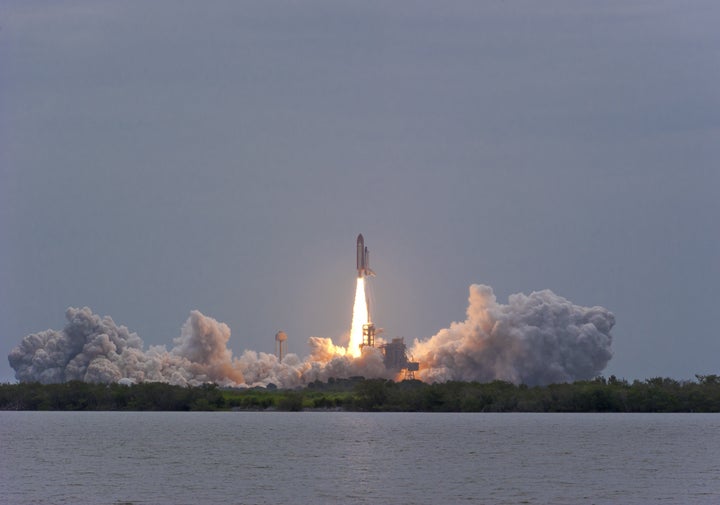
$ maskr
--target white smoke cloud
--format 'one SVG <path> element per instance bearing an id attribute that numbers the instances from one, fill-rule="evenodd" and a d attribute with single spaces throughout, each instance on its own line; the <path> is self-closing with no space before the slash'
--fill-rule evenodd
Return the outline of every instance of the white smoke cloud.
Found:
<path id="1" fill-rule="evenodd" d="M 610 331 L 615 321 L 613 314 L 603 307 L 584 307 L 578 306 L 548 290 L 510 296 L 508 305 L 498 303 L 492 289 L 483 285 L 471 285 L 466 321 L 453 323 L 426 341 L 415 341 L 411 351 L 415 359 L 420 362 L 420 379 L 430 382 L 453 380 L 485 382 L 498 379 L 531 385 L 565 382 L 593 378 L 603 370 L 612 356 Z"/>
<path id="2" fill-rule="evenodd" d="M 225 386 L 265 386 L 271 383 L 287 388 L 301 386 L 313 381 L 356 376 L 395 378 L 395 373 L 385 368 L 380 348 L 364 348 L 361 356 L 354 358 L 328 338 L 312 337 L 308 340 L 310 355 L 303 359 L 294 354 L 287 354 L 280 363 L 275 355 L 247 350 L 235 358 L 227 345 L 230 338 L 230 327 L 196 310 L 192 311 L 170 351 L 163 346 L 152 346 L 145 350 L 141 338 L 107 316 L 101 318 L 86 307 L 66 309 L 67 324 L 62 331 L 50 330 L 28 335 L 7 356 L 19 381 L 49 383 L 76 380 L 101 383 L 159 381 L 179 385 L 197 385 L 210 381 Z M 518 294 L 511 296 L 507 305 L 498 304 L 489 286 L 472 285 L 466 321 L 452 324 L 424 342 L 416 340 L 410 351 L 420 363 L 419 377 L 425 381 L 467 380 L 488 381 L 498 379 L 527 384 L 544 384 L 590 378 L 600 373 L 611 357 L 609 332 L 614 324 L 613 314 L 601 307 L 588 308 L 577 306 L 547 290 L 526 295 Z"/>
<path id="3" fill-rule="evenodd" d="M 126 378 L 136 381 L 160 381 L 183 385 L 214 381 L 220 383 L 243 382 L 242 374 L 234 367 L 231 352 L 226 346 L 231 330 L 224 324 L 203 315 L 198 311 L 192 311 L 175 343 L 176 347 L 168 353 L 164 347 L 152 347 L 145 353 L 140 337 L 123 326 L 119 326 L 109 317 L 101 317 L 92 313 L 88 307 L 67 309 L 66 316 L 68 323 L 62 331 L 50 330 L 26 336 L 9 354 L 9 362 L 16 371 L 16 378 L 21 381 L 36 381 L 47 383 L 75 380 L 106 383 Z"/>
<path id="4" fill-rule="evenodd" d="M 230 336 L 230 327 L 194 309 L 183 326 L 179 337 L 173 340 L 175 345 L 169 352 L 162 346 L 152 346 L 145 352 L 140 337 L 123 326 L 117 326 L 110 317 L 101 317 L 92 313 L 91 309 L 68 308 L 66 312 L 68 323 L 62 331 L 48 330 L 26 336 L 7 356 L 19 381 L 51 383 L 79 380 L 89 382 L 109 383 L 127 379 L 133 382 L 156 381 L 180 385 L 199 385 L 209 381 L 225 386 L 265 386 L 271 383 L 284 387 L 296 387 L 318 379 L 325 381 L 331 377 L 349 377 L 355 375 L 374 377 L 388 376 L 383 364 L 383 356 L 379 349 L 366 349 L 361 357 L 355 359 L 345 356 L 344 348 L 335 346 L 330 339 L 310 337 L 311 355 L 303 361 L 296 354 L 287 354 L 280 363 L 275 355 L 247 350 L 238 358 L 233 358 L 232 352 L 227 346 Z"/>
<path id="5" fill-rule="evenodd" d="M 16 378 L 21 381 L 39 381 L 45 383 L 79 380 L 109 382 L 116 378 L 122 378 L 122 372 L 119 366 L 123 358 L 142 348 L 142 340 L 123 326 L 117 326 L 110 317 L 101 318 L 95 315 L 87 307 L 82 309 L 69 308 L 66 312 L 68 323 L 63 331 L 48 330 L 26 336 L 19 345 L 12 350 L 9 356 L 10 365 L 16 370 Z"/>
<path id="6" fill-rule="evenodd" d="M 311 355 L 302 360 L 295 354 L 287 354 L 280 363 L 275 355 L 247 350 L 238 358 L 238 367 L 244 375 L 246 386 L 265 386 L 271 383 L 286 388 L 298 387 L 317 380 L 325 382 L 330 378 L 345 378 L 356 376 L 393 378 L 394 373 L 385 369 L 383 352 L 377 348 L 365 348 L 361 356 L 356 358 L 347 355 L 344 348 L 334 345 L 330 338 L 310 337 L 308 343 L 311 349 Z"/>

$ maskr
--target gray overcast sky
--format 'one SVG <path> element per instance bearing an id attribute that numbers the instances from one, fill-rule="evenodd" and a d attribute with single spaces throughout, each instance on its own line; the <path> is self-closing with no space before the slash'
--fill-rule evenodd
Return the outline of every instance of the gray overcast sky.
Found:
<path id="1" fill-rule="evenodd" d="M 146 345 L 170 345 L 191 310 L 196 308 L 232 327 L 230 346 L 237 355 L 245 349 L 272 352 L 276 330 L 286 330 L 291 351 L 306 356 L 309 335 L 338 338 L 349 329 L 354 288 L 355 237 L 361 231 L 372 253 L 375 320 L 389 336 L 428 337 L 464 316 L 470 283 L 489 284 L 504 303 L 510 294 L 548 288 L 580 305 L 603 305 L 615 313 L 614 356 L 605 372 L 630 379 L 720 372 L 720 335 L 717 330 L 720 276 L 720 4 L 716 1 L 340 2 L 4 1 L 0 12 L 0 381 L 14 380 L 6 355 L 28 333 L 65 326 L 64 308 L 86 305 L 139 333 Z"/>

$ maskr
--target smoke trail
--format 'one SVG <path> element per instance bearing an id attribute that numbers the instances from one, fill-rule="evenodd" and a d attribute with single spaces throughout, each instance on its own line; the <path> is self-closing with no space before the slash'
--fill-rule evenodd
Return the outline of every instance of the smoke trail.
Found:
<path id="1" fill-rule="evenodd" d="M 361 345 L 363 342 L 363 325 L 369 322 L 367 302 L 365 291 L 364 277 L 358 277 L 357 281 L 350 336 L 347 352 L 350 356 L 357 357 L 361 356 Z"/>
<path id="2" fill-rule="evenodd" d="M 485 382 L 497 379 L 532 385 L 555 383 L 592 378 L 602 371 L 612 356 L 610 331 L 615 322 L 613 314 L 601 307 L 590 308 L 578 306 L 548 290 L 533 293 L 529 295 L 517 294 L 510 296 L 508 305 L 498 304 L 491 287 L 482 285 L 471 285 L 466 321 L 453 323 L 426 341 L 415 341 L 411 351 L 421 367 L 420 379 L 430 382 L 456 380 Z"/>

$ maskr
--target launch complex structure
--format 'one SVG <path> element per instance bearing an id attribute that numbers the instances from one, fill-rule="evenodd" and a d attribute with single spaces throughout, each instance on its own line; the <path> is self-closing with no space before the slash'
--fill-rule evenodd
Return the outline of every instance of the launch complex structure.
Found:
<path id="1" fill-rule="evenodd" d="M 379 346 L 383 353 L 385 367 L 389 370 L 398 373 L 404 373 L 404 379 L 412 381 L 415 377 L 414 373 L 419 370 L 419 363 L 412 360 L 412 357 L 408 358 L 406 345 L 404 343 L 404 338 L 394 338 L 388 343 L 384 343 Z M 356 261 L 357 275 L 358 279 L 370 277 L 374 277 L 375 273 L 370 267 L 369 249 L 365 246 L 363 234 L 359 234 L 357 238 L 356 247 Z M 372 320 L 369 300 L 366 294 L 365 301 L 367 309 L 367 320 L 362 326 L 362 343 L 360 344 L 361 350 L 365 347 L 375 347 L 376 328 Z"/>

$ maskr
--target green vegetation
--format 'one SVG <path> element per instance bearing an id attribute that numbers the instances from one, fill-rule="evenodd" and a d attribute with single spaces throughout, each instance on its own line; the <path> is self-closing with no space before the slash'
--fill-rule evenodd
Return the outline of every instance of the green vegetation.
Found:
<path id="1" fill-rule="evenodd" d="M 36 383 L 0 384 L 0 410 L 110 410 L 155 411 L 278 410 L 289 411 L 312 410 L 452 412 L 720 412 L 720 377 L 716 375 L 697 376 L 697 381 L 681 382 L 666 378 L 655 378 L 631 383 L 614 377 L 537 387 L 518 386 L 502 381 L 488 383 L 466 382 L 448 382 L 440 384 L 426 384 L 419 381 L 394 382 L 382 379 L 331 379 L 326 383 L 315 381 L 303 389 L 283 390 L 274 387 L 246 389 L 222 389 L 212 383 L 197 387 L 182 387 L 159 383 L 145 383 L 131 386 L 95 384 L 78 382 L 44 385 Z"/>
<path id="2" fill-rule="evenodd" d="M 65 383 L 44 385 L 38 383 L 0 384 L 0 409 L 7 410 L 117 410 L 140 411 L 171 411 L 216 410 L 225 408 L 224 398 L 219 388 L 214 385 L 205 385 L 193 388 L 186 388 L 160 383 L 145 383 L 133 386 L 96 384 L 74 381 Z"/>

